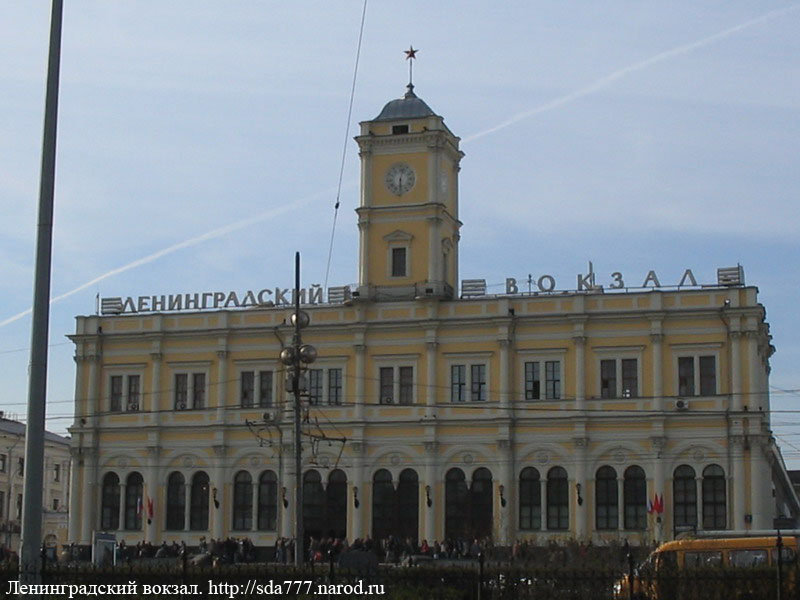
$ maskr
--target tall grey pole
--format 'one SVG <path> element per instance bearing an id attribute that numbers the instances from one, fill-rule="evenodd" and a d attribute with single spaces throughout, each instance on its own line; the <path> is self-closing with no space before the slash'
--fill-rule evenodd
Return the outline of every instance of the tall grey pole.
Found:
<path id="1" fill-rule="evenodd" d="M 296 251 L 295 264 L 295 328 L 293 341 L 294 359 L 293 385 L 294 395 L 294 405 L 295 427 L 294 433 L 295 443 L 295 518 L 296 522 L 295 531 L 295 564 L 298 568 L 303 566 L 304 542 L 302 461 L 301 426 L 301 402 L 300 379 L 301 364 L 300 357 L 301 326 L 300 311 L 300 253 Z"/>
<path id="2" fill-rule="evenodd" d="M 21 554 L 20 571 L 21 579 L 28 583 L 38 583 L 40 579 L 40 570 L 42 534 L 42 515 L 45 415 L 52 239 L 52 229 L 55 175 L 57 117 L 61 36 L 63 0 L 53 0 L 52 7 L 41 170 L 32 325 L 31 349 L 25 456 L 24 501 L 21 537 Z"/>

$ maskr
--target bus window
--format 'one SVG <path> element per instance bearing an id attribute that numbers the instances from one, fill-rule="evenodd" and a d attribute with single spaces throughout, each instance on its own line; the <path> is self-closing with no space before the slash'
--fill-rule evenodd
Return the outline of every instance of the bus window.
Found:
<path id="1" fill-rule="evenodd" d="M 666 551 L 664 552 L 660 552 L 657 554 L 658 566 L 659 569 L 673 569 L 677 568 L 677 553 L 674 551 Z"/>
<path id="2" fill-rule="evenodd" d="M 793 563 L 796 559 L 796 554 L 794 548 L 783 547 L 781 551 L 781 563 L 786 564 Z M 771 552 L 772 563 L 775 564 L 777 555 L 777 549 L 772 549 Z"/>
<path id="3" fill-rule="evenodd" d="M 740 567 L 749 568 L 765 566 L 767 565 L 767 550 L 738 549 L 740 550 L 731 550 L 729 553 L 730 565 L 733 567 Z"/>
<path id="4" fill-rule="evenodd" d="M 704 551 L 700 552 L 685 552 L 684 557 L 684 567 L 687 568 L 710 567 L 718 567 L 722 565 L 722 553 L 719 551 Z"/>

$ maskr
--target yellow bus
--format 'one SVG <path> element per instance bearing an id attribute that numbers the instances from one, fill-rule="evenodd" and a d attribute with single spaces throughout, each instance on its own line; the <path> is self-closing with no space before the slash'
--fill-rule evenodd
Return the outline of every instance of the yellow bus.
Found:
<path id="1" fill-rule="evenodd" d="M 623 577 L 614 585 L 614 599 L 625 600 L 632 597 L 638 600 L 672 600 L 683 597 L 711 598 L 716 596 L 713 586 L 727 579 L 732 588 L 726 590 L 723 596 L 732 600 L 761 596 L 764 583 L 767 579 L 770 585 L 777 585 L 779 536 L 777 531 L 713 531 L 684 534 L 677 540 L 664 543 L 654 551 L 633 572 L 633 595 L 630 590 L 630 575 Z M 795 594 L 797 579 L 797 558 L 800 530 L 780 532 L 781 562 L 781 587 L 785 598 L 787 593 Z M 750 577 L 742 569 L 759 570 L 769 579 Z M 712 587 L 689 591 L 687 585 L 696 587 L 701 584 Z M 708 575 L 704 578 L 698 572 L 704 569 Z M 685 575 L 683 588 L 680 584 L 681 575 Z M 775 574 L 774 579 L 767 572 L 771 568 Z M 721 569 L 731 569 L 727 577 Z M 714 568 L 721 571 L 713 577 Z"/>

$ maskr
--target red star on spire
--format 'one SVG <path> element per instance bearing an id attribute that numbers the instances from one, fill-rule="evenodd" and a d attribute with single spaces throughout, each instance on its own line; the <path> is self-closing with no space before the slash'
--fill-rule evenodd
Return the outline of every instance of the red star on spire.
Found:
<path id="1" fill-rule="evenodd" d="M 418 49 L 414 49 L 411 45 L 409 49 L 404 51 L 406 55 L 406 59 L 414 59 L 416 58 L 416 54 L 419 50 Z"/>

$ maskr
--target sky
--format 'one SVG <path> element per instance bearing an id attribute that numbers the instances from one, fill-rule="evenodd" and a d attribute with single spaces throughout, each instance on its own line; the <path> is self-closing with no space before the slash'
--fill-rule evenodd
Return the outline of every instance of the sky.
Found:
<path id="1" fill-rule="evenodd" d="M 743 264 L 747 283 L 758 287 L 776 347 L 770 381 L 774 431 L 789 468 L 800 468 L 800 319 L 796 318 L 800 256 L 800 2 L 769 1 L 575 2 L 367 1 L 357 70 L 363 1 L 66 0 L 64 9 L 53 249 L 47 428 L 64 434 L 71 421 L 74 380 L 73 346 L 65 336 L 74 331 L 76 315 L 94 314 L 96 296 L 128 296 L 292 286 L 294 251 L 301 250 L 303 286 L 325 282 L 340 172 L 342 182 L 328 280 L 330 286 L 357 282 L 358 153 L 354 138 L 360 121 L 375 118 L 385 103 L 404 94 L 409 75 L 404 49 L 419 48 L 414 69 L 415 90 L 462 140 L 460 278 L 486 278 L 491 291 L 502 292 L 504 279 L 551 274 L 562 288 L 571 290 L 591 260 L 599 282 L 608 285 L 617 271 L 629 286 L 638 286 L 653 269 L 663 285 L 675 285 L 690 267 L 700 283 L 715 283 L 717 268 Z M 0 373 L 4 379 L 0 408 L 25 420 L 33 273 L 50 7 L 44 0 L 6 0 L 0 4 Z"/>

